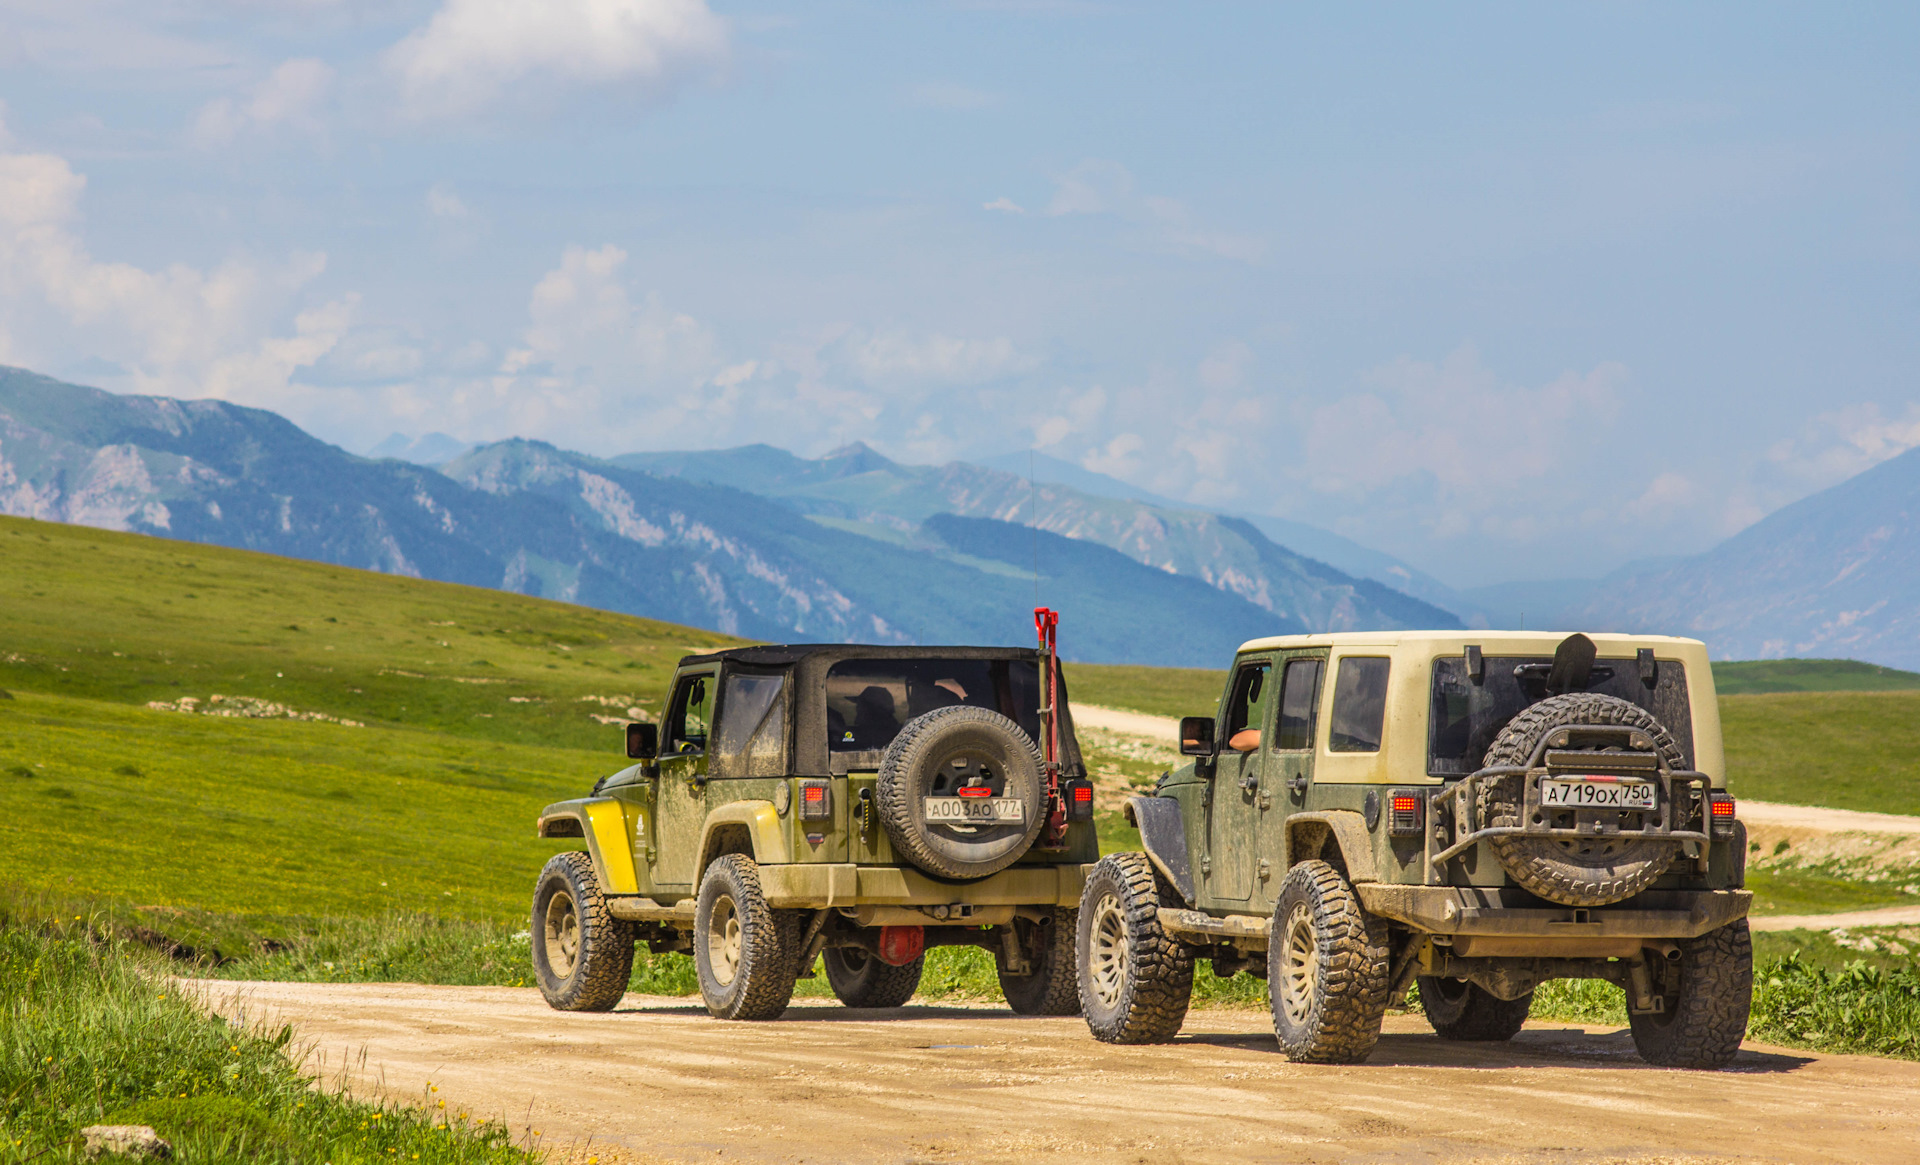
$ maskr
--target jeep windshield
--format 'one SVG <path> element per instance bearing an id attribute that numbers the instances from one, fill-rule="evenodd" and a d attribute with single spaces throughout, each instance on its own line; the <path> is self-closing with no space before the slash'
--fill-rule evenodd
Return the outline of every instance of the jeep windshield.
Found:
<path id="1" fill-rule="evenodd" d="M 1021 726 L 1031 739 L 1039 740 L 1039 667 L 1033 660 L 849 659 L 832 665 L 826 679 L 826 709 L 829 748 L 836 753 L 884 750 L 908 721 L 937 709 L 952 706 L 975 706 L 999 712 Z"/>
<path id="2" fill-rule="evenodd" d="M 1464 776 L 1482 767 L 1484 755 L 1502 729 L 1520 712 L 1550 695 L 1545 682 L 1553 662 L 1550 656 L 1503 657 L 1484 657 L 1481 680 L 1473 680 L 1464 657 L 1445 657 L 1434 660 L 1429 723 L 1429 775 L 1440 777 Z M 1584 691 L 1618 697 L 1647 710 L 1667 728 L 1678 745 L 1688 768 L 1693 766 L 1692 720 L 1684 665 L 1676 661 L 1659 660 L 1652 685 L 1643 681 L 1636 659 L 1596 659 Z"/>

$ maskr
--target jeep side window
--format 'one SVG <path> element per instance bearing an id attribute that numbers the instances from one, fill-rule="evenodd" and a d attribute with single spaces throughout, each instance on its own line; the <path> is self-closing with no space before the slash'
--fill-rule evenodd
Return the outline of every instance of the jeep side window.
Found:
<path id="1" fill-rule="evenodd" d="M 1267 696 L 1270 686 L 1267 681 L 1271 665 L 1265 661 L 1242 668 L 1236 676 L 1224 734 L 1227 747 L 1239 752 L 1251 752 L 1260 746 Z"/>
<path id="2" fill-rule="evenodd" d="M 711 677 L 702 675 L 684 679 L 676 690 L 667 725 L 667 754 L 702 753 L 706 748 L 710 719 L 712 692 Z"/>
<path id="3" fill-rule="evenodd" d="M 1284 671 L 1278 730 L 1273 747 L 1278 750 L 1303 750 L 1312 748 L 1316 705 L 1323 665 L 1321 660 L 1297 659 L 1288 662 Z"/>
<path id="4" fill-rule="evenodd" d="M 1390 666 L 1390 660 L 1382 657 L 1344 657 L 1339 660 L 1331 714 L 1329 748 L 1332 752 L 1375 752 L 1380 749 Z"/>
<path id="5" fill-rule="evenodd" d="M 785 678 L 784 673 L 758 674 L 732 671 L 723 678 L 727 718 L 721 722 L 713 754 L 717 776 L 778 776 L 784 771 L 786 747 Z"/>

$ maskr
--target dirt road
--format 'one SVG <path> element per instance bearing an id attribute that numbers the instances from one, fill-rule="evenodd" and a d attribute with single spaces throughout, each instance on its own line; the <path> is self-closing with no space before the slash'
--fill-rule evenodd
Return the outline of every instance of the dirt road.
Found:
<path id="1" fill-rule="evenodd" d="M 904 1162 L 1456 1162 L 1746 1161 L 1912 1163 L 1920 1140 L 1920 1064 L 1749 1047 L 1726 1073 L 1653 1070 L 1637 1060 L 1623 1031 L 1534 1024 L 1509 1045 L 1442 1044 L 1418 1017 L 1389 1017 L 1388 1034 L 1365 1067 L 1292 1066 L 1280 1056 L 1261 1012 L 1195 1011 L 1175 1045 L 1118 1049 L 1093 1042 L 1080 1019 L 1021 1019 L 1004 1010 L 916 1007 L 894 1012 L 854 1012 L 832 1004 L 797 1006 L 774 1024 L 718 1023 L 685 1000 L 632 996 L 607 1016 L 553 1013 L 532 989 L 212 982 L 199 984 L 227 1014 L 290 1021 L 313 1048 L 314 1066 L 416 1100 L 433 1080 L 452 1109 L 501 1117 L 552 1146 L 588 1143 L 601 1161 Z"/>

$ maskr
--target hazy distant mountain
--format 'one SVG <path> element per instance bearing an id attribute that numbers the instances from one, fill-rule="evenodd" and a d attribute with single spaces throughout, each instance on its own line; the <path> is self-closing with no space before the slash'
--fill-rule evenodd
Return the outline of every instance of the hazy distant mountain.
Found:
<path id="1" fill-rule="evenodd" d="M 1898 668 L 1920 669 L 1920 448 L 1777 511 L 1704 554 L 1608 584 L 1579 613 L 1584 625 L 1600 630 L 1659 631 L 1703 638 L 1718 658 L 1846 657 Z"/>
<path id="2" fill-rule="evenodd" d="M 1273 516 L 1233 512 L 1253 525 L 1272 541 L 1306 558 L 1314 559 L 1356 579 L 1368 579 L 1470 620 L 1476 606 L 1467 595 L 1394 557 L 1313 525 Z M 1138 488 L 1125 482 L 1041 453 L 1015 452 L 977 459 L 974 463 L 1041 483 L 1061 484 L 1091 496 L 1143 502 L 1164 509 L 1192 509 L 1190 505 Z"/>
<path id="3" fill-rule="evenodd" d="M 842 529 L 882 538 L 916 529 L 934 515 L 946 513 L 1037 526 L 1040 530 L 1108 547 L 1154 569 L 1194 578 L 1309 628 L 1342 630 L 1462 626 L 1457 615 L 1370 579 L 1355 577 L 1277 544 L 1247 521 L 1198 510 L 1088 493 L 1060 483 L 1033 483 L 1014 473 L 959 461 L 936 467 L 897 464 L 858 442 L 813 460 L 763 445 L 697 453 L 644 453 L 612 458 L 614 465 L 730 485 L 771 497 L 809 515 L 839 520 Z"/>
<path id="4" fill-rule="evenodd" d="M 452 460 L 473 448 L 471 444 L 459 441 L 443 433 L 433 432 L 416 438 L 395 432 L 368 451 L 366 456 L 377 459 L 392 458 L 426 466 L 436 466 Z"/>

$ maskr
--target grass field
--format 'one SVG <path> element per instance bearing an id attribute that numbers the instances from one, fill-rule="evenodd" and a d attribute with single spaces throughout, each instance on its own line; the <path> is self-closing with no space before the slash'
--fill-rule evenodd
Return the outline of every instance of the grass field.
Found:
<path id="1" fill-rule="evenodd" d="M 0 869 L 11 924 L 81 921 L 105 941 L 131 941 L 192 955 L 224 976 L 525 984 L 527 888 L 555 844 L 531 837 L 534 813 L 623 764 L 617 721 L 655 712 L 673 662 L 686 651 L 728 642 L 714 634 L 513 595 L 87 529 L 0 518 L 0 815 L 9 823 Z M 1776 661 L 1736 666 L 1740 683 L 1840 684 L 1864 676 L 1886 690 L 1729 694 L 1721 700 L 1734 788 L 1742 797 L 1920 814 L 1920 692 L 1903 691 L 1878 670 Z M 1072 665 L 1074 699 L 1168 716 L 1208 711 L 1225 679 L 1220 671 Z M 1912 902 L 1901 886 L 1796 869 L 1754 871 L 1763 911 L 1804 911 Z M 1174 757 L 1090 730 L 1082 741 L 1102 786 L 1102 848 L 1136 844 L 1111 807 L 1121 790 L 1146 786 Z M 1825 973 L 1862 960 L 1891 974 L 1906 963 L 1890 949 L 1875 957 L 1824 936 L 1764 936 L 1763 952 L 1801 951 L 1807 967 Z M 929 963 L 927 994 L 995 994 L 990 960 L 978 951 L 941 951 Z M 660 956 L 636 969 L 635 988 L 683 993 L 693 989 L 686 959 Z M 1264 988 L 1246 976 L 1223 982 L 1202 974 L 1202 1002 L 1254 1002 Z M 205 714 L 250 709 L 266 718 Z"/>
<path id="2" fill-rule="evenodd" d="M 1716 688 L 1722 696 L 1793 692 L 1855 692 L 1920 690 L 1920 674 L 1851 660 L 1783 659 L 1779 660 L 1717 662 L 1713 666 Z"/>

